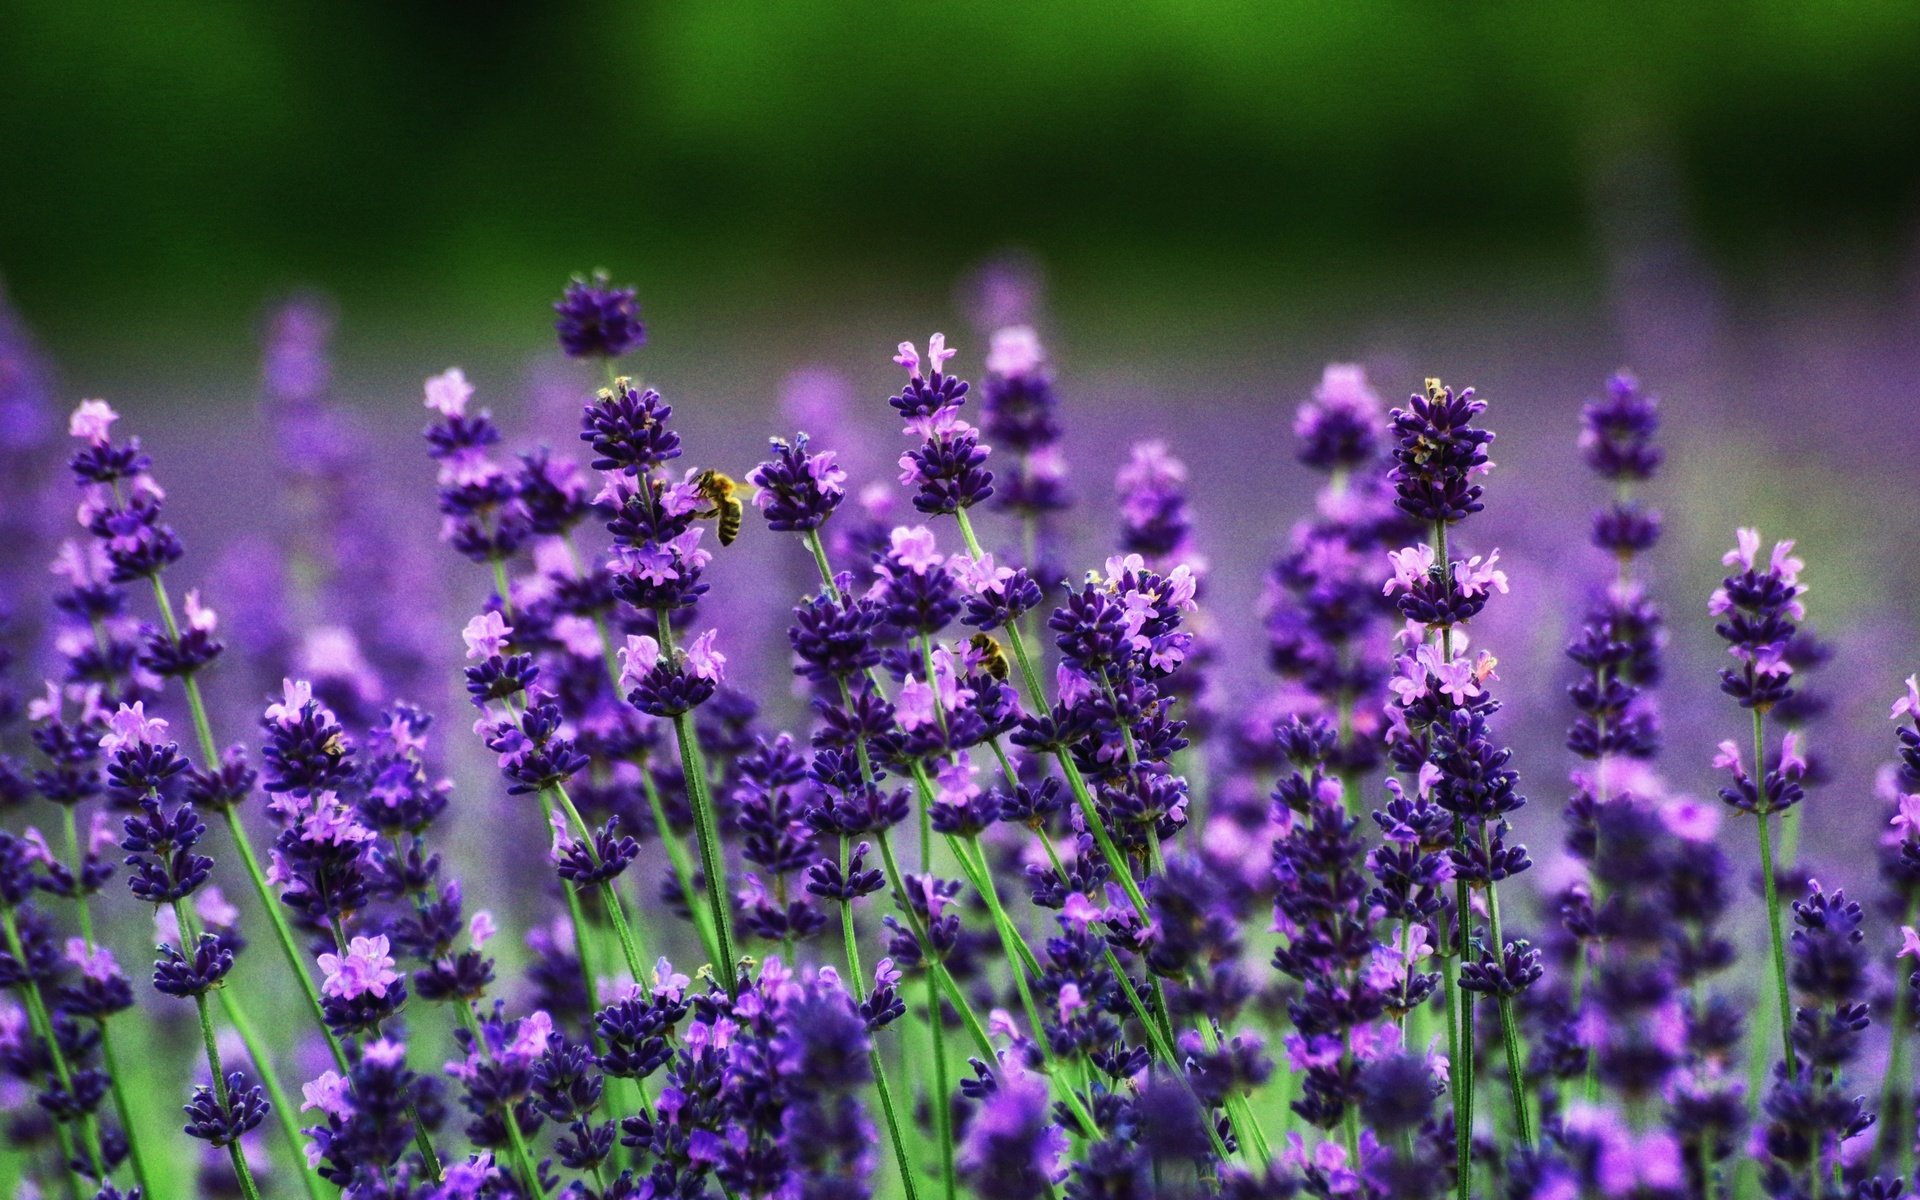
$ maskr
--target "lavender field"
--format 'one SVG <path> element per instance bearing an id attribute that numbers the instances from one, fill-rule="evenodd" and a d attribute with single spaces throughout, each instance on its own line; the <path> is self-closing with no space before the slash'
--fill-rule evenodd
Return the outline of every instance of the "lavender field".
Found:
<path id="1" fill-rule="evenodd" d="M 0 342 L 6 632 L 0 882 L 4 1170 L 17 1195 L 496 1197 L 1904 1197 L 1914 1176 L 1920 968 L 1920 717 L 1910 541 L 1892 537 L 1916 442 L 1911 308 L 1803 292 L 1782 312 L 1621 270 L 1605 315 L 1496 302 L 1471 315 L 1406 305 L 1397 324 L 1184 334 L 1163 344 L 1062 316 L 1031 261 L 992 260 L 909 325 L 818 317 L 805 355 L 682 318 L 677 348 L 633 289 L 583 275 L 552 303 L 553 347 L 487 345 L 469 367 L 386 345 L 342 368 L 354 314 L 314 294 L 276 304 L 260 325 L 255 383 L 226 362 L 96 396 L 85 364 L 52 363 L 16 316 Z"/>

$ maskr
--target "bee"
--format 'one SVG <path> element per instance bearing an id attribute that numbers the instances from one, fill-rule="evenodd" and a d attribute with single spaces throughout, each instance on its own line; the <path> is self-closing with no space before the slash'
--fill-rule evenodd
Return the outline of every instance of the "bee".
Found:
<path id="1" fill-rule="evenodd" d="M 700 471 L 695 477 L 694 486 L 711 507 L 697 511 L 699 517 L 717 517 L 717 536 L 721 546 L 728 546 L 736 539 L 741 531 L 743 519 L 743 505 L 738 497 L 738 485 L 731 477 L 717 470 L 709 468 Z"/>
<path id="2" fill-rule="evenodd" d="M 1005 681 L 1009 674 L 1009 665 L 1001 646 L 989 633 L 979 632 L 970 637 L 969 645 L 979 654 L 983 668 L 989 676 L 996 680 Z"/>

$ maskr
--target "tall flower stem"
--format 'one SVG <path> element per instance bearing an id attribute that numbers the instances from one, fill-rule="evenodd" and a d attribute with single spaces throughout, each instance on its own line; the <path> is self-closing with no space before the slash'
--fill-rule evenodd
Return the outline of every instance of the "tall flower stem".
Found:
<path id="1" fill-rule="evenodd" d="M 1458 1033 L 1450 1069 L 1455 1085 L 1455 1108 L 1457 1173 L 1456 1189 L 1459 1200 L 1468 1200 L 1471 1193 L 1471 1167 L 1475 1041 L 1472 998 L 1457 986 L 1457 971 L 1466 960 L 1470 942 L 1470 887 L 1464 879 L 1457 879 L 1455 891 L 1456 913 L 1456 944 L 1447 979 L 1448 1016 L 1450 1027 L 1455 1023 L 1457 1010 Z M 1442 570 L 1451 571 L 1446 522 L 1436 520 L 1433 531 L 1435 558 Z M 1442 660 L 1450 661 L 1452 657 L 1451 625 L 1439 626 Z M 1465 818 L 1456 818 L 1454 830 L 1456 845 L 1466 837 Z"/>
<path id="2" fill-rule="evenodd" d="M 1910 1065 L 1912 1008 L 1910 999 L 1913 988 L 1900 986 L 1896 980 L 1894 1007 L 1889 1029 L 1890 1039 L 1888 1066 L 1880 1103 L 1876 1153 L 1889 1158 L 1895 1154 L 1897 1144 L 1903 1178 L 1914 1179 L 1914 1138 L 1906 1135 L 1913 1127 L 1913 1100 L 1914 1082 Z M 1914 926 L 1920 919 L 1920 898 L 1907 903 L 1902 926 Z"/>
<path id="3" fill-rule="evenodd" d="M 150 1184 L 132 1107 L 127 1100 L 108 1019 L 102 1015 L 96 1022 L 111 1095 L 126 1139 L 130 1167 L 143 1196 L 156 1195 Z M 61 804 L 66 846 L 73 878 L 76 882 L 75 897 L 77 915 L 85 947 L 90 954 L 97 948 L 88 894 L 77 886 L 84 864 L 73 804 Z"/>
<path id="4" fill-rule="evenodd" d="M 593 931 L 589 923 L 577 892 L 572 886 L 562 881 L 562 893 L 568 909 L 570 923 L 574 933 L 576 955 L 579 959 L 588 1003 L 594 1009 L 598 1008 L 598 980 L 589 951 Z M 552 800 L 548 792 L 538 793 L 543 816 L 551 826 L 554 809 Z"/>
<path id="5" fill-rule="evenodd" d="M 706 765 L 691 713 L 681 712 L 672 717 L 690 806 L 693 810 L 706 895 L 714 929 L 718 959 L 714 964 L 730 997 L 738 994 L 738 977 L 723 848 Z M 669 613 L 663 609 L 656 612 L 660 647 L 670 657 L 675 649 Z"/>
<path id="6" fill-rule="evenodd" d="M 513 1111 L 513 1105 L 509 1102 L 503 1106 L 500 1117 L 507 1132 L 513 1157 L 523 1178 L 527 1194 L 540 1199 L 546 1195 L 523 1132 Z M 474 1046 L 491 1059 L 492 1053 L 474 1018 L 472 1010 L 467 1001 L 454 1004 L 461 1023 L 472 1039 Z"/>
<path id="7" fill-rule="evenodd" d="M 206 999 L 203 993 L 194 997 L 216 1099 L 224 1110 L 229 1105 L 229 1094 L 218 1051 Z M 228 1144 L 229 1157 L 246 1200 L 260 1200 L 260 1193 L 239 1141 L 235 1139 Z"/>
<path id="8" fill-rule="evenodd" d="M 1085 780 L 1065 748 L 1055 749 L 1055 756 L 1088 828 L 1092 831 L 1103 856 L 1142 919 L 1151 917 L 1131 864 L 1119 850 L 1095 804 Z M 1244 1150 L 1250 1146 L 1264 1160 L 1270 1156 L 1266 1140 L 1242 1095 L 1227 1100 L 1228 1117 Z M 1044 707 L 1045 694 L 1031 654 L 1017 623 L 1009 623 L 1005 628 L 1029 694 L 1029 701 L 1037 711 Z M 1183 1069 L 1171 1050 L 1171 1034 L 1163 1003 L 1157 1006 L 1161 1032 L 1167 1045 L 1162 1057 L 1172 1071 L 1185 1082 Z M 977 559 L 984 554 L 965 509 L 954 512 L 969 553 Z M 1200 1030 L 1210 1049 L 1217 1046 L 1217 1038 L 1204 1020 Z M 1136 1013 L 1150 1030 L 1156 1022 L 1141 1009 L 1135 997 Z M 1123 728 L 1131 755 L 1131 734 Z M 1158 853 L 1157 843 L 1149 842 L 1151 852 Z M 1116 975 L 1124 981 L 1125 977 L 1115 964 Z"/>
<path id="9" fill-rule="evenodd" d="M 291 1105 L 268 1058 L 268 1052 L 257 1036 L 231 989 L 222 986 L 215 989 L 228 1022 L 237 1033 L 260 1074 L 262 1084 L 267 1090 L 276 1121 L 294 1168 L 299 1173 L 309 1200 L 319 1200 L 323 1194 L 320 1180 L 306 1161 L 304 1144 L 295 1106 Z M 437 1159 L 428 1156 L 427 1161 L 437 1178 L 439 1174 Z"/>
<path id="10" fill-rule="evenodd" d="M 707 954 L 712 961 L 721 961 L 721 956 L 711 926 L 711 916 L 702 913 L 692 862 L 668 818 L 657 786 L 643 767 L 642 782 L 657 835 L 667 855 L 677 883 Z M 593 622 L 602 650 L 602 659 L 616 695 L 621 691 L 620 669 L 615 653 L 614 643 L 603 614 L 595 612 Z M 569 533 L 563 540 L 577 575 L 581 573 L 582 562 L 572 537 Z"/>
<path id="11" fill-rule="evenodd" d="M 194 994 L 194 999 L 214 1094 L 223 1112 L 230 1111 L 230 1096 L 205 993 Z M 239 1141 L 237 1137 L 228 1144 L 230 1160 L 246 1200 L 260 1200 L 260 1194 Z M 187 946 L 194 935 L 194 925 L 183 901 L 175 899 L 172 904 L 182 947 Z M 264 1075 L 268 1070 L 249 1045 L 249 1052 Z M 304 1156 L 296 1153 L 296 1166 L 304 1166 Z M 275 1109 L 281 1109 L 281 1101 L 274 1100 Z"/>
<path id="12" fill-rule="evenodd" d="M 878 1045 L 869 1039 L 869 1061 L 906 1200 L 918 1200 L 917 1185 Z M 848 968 L 848 980 L 857 1005 L 866 1003 L 865 975 L 861 963 L 851 902 L 842 901 L 840 908 L 844 951 Z M 840 838 L 839 857 L 843 877 L 848 869 L 849 857 L 848 839 L 844 835 Z"/>
<path id="13" fill-rule="evenodd" d="M 1512 997 L 1502 993 L 1497 1002 L 1509 1081 L 1509 1087 L 1516 1129 L 1524 1145 L 1532 1149 L 1534 1142 L 1522 1070 L 1523 1060 Z M 1490 881 L 1487 895 L 1490 936 L 1497 955 L 1504 955 L 1499 902 L 1495 888 Z M 1483 823 L 1480 832 L 1483 858 L 1487 857 L 1486 831 Z"/>
<path id="14" fill-rule="evenodd" d="M 1764 713 L 1756 706 L 1752 719 L 1756 787 L 1758 806 L 1756 813 L 1764 891 L 1768 915 L 1769 933 L 1784 1064 L 1789 1078 L 1798 1078 L 1798 1066 L 1791 1035 L 1792 1013 L 1788 988 L 1781 915 L 1767 812 L 1764 725 Z"/>
<path id="15" fill-rule="evenodd" d="M 76 1097 L 70 1066 L 58 1041 L 54 1025 L 38 980 L 28 967 L 29 961 L 20 935 L 14 909 L 0 906 L 0 927 L 4 928 L 7 950 L 21 970 L 26 986 L 24 990 L 30 1021 L 35 1033 L 43 1042 L 62 1090 L 67 1097 Z M 96 1117 L 90 1111 L 81 1114 L 80 1129 L 87 1157 L 93 1166 L 96 1179 L 103 1181 L 109 1176 Z"/>
<path id="16" fill-rule="evenodd" d="M 343 1048 L 325 1021 L 318 993 L 278 902 L 267 882 L 235 807 L 228 805 L 221 810 L 229 834 L 255 893 L 270 922 L 283 955 L 306 1000 L 312 1018 L 323 1035 L 339 1070 L 344 1074 L 350 1067 Z M 181 679 L 202 757 L 207 769 L 216 769 L 221 760 L 197 677 L 189 673 Z M 155 599 L 170 641 L 179 642 L 179 629 L 168 591 L 159 575 L 150 576 Z"/>

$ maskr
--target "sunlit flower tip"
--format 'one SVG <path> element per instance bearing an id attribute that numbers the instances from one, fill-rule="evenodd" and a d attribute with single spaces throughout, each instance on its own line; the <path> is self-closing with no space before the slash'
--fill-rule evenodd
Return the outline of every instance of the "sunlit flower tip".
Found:
<path id="1" fill-rule="evenodd" d="M 106 982 L 119 974 L 119 967 L 110 950 L 103 945 L 90 948 L 84 938 L 75 937 L 65 940 L 65 958 L 85 977 L 96 982 Z"/>
<path id="2" fill-rule="evenodd" d="M 874 971 L 874 981 L 877 987 L 893 987 L 899 985 L 904 975 L 895 965 L 894 960 L 890 957 L 884 957 L 876 965 Z"/>
<path id="3" fill-rule="evenodd" d="M 498 929 L 492 914 L 487 909 L 474 912 L 468 923 L 468 937 L 470 946 L 475 950 L 481 949 L 498 934 Z"/>
<path id="4" fill-rule="evenodd" d="M 564 861 L 575 843 L 569 832 L 565 815 L 556 809 L 549 812 L 548 817 L 551 832 L 550 837 L 549 861 L 558 864 Z"/>
<path id="5" fill-rule="evenodd" d="M 107 730 L 99 740 L 103 752 L 114 753 L 139 745 L 157 745 L 165 739 L 168 723 L 164 719 L 146 716 L 143 701 L 136 701 L 131 705 L 123 704 L 107 718 Z"/>
<path id="6" fill-rule="evenodd" d="M 939 551 L 935 536 L 927 526 L 908 527 L 895 527 L 889 535 L 894 556 L 914 574 L 923 574 L 943 562 L 943 557 Z"/>
<path id="7" fill-rule="evenodd" d="M 1737 778 L 1746 778 L 1746 772 L 1741 759 L 1741 751 L 1737 744 L 1729 739 L 1719 743 L 1717 748 L 1718 752 L 1712 760 L 1712 766 L 1716 769 L 1728 770 Z"/>
<path id="8" fill-rule="evenodd" d="M 1906 694 L 1895 701 L 1892 707 L 1890 719 L 1898 720 L 1903 716 L 1908 716 L 1920 721 L 1920 675 L 1909 675 L 1905 682 Z"/>
<path id="9" fill-rule="evenodd" d="M 1382 587 L 1383 594 L 1392 594 L 1396 589 L 1410 591 L 1416 586 L 1429 578 L 1435 561 L 1435 551 L 1431 545 L 1421 544 L 1387 552 L 1393 571 L 1393 577 Z"/>
<path id="10" fill-rule="evenodd" d="M 502 617 L 498 611 L 489 611 L 471 619 L 464 628 L 461 635 L 467 647 L 466 656 L 470 659 L 487 659 L 500 655 L 513 629 Z"/>
<path id="11" fill-rule="evenodd" d="M 627 635 L 625 646 L 618 653 L 621 664 L 621 688 L 629 691 L 644 676 L 653 670 L 659 663 L 661 656 L 659 644 L 656 639 L 648 635 Z"/>
<path id="12" fill-rule="evenodd" d="M 424 387 L 424 406 L 450 418 L 465 416 L 466 407 L 474 391 L 461 368 L 453 367 L 442 373 L 428 378 Z"/>
<path id="13" fill-rule="evenodd" d="M 1782 741 L 1780 767 L 1782 774 L 1790 778 L 1797 778 L 1805 774 L 1809 763 L 1800 749 L 1801 734 L 1797 731 L 1788 731 Z"/>
<path id="14" fill-rule="evenodd" d="M 110 428 L 119 416 L 106 401 L 99 399 L 88 399 L 81 402 L 70 416 L 68 428 L 69 436 L 96 445 L 104 444 L 110 437 Z"/>
<path id="15" fill-rule="evenodd" d="M 1092 924 L 1103 919 L 1103 912 L 1084 893 L 1074 892 L 1067 897 L 1062 908 L 1062 918 L 1081 932 Z"/>
<path id="16" fill-rule="evenodd" d="M 208 884 L 194 896 L 194 910 L 205 926 L 215 930 L 229 930 L 236 926 L 240 917 L 239 909 L 226 899 L 217 885 Z"/>
<path id="17" fill-rule="evenodd" d="M 921 378 L 920 359 L 916 348 L 912 343 L 904 341 L 898 344 L 897 353 L 892 359 L 907 370 L 912 378 L 917 379 Z"/>
<path id="18" fill-rule="evenodd" d="M 184 609 L 188 627 L 198 632 L 210 634 L 216 630 L 218 622 L 217 614 L 212 608 L 202 603 L 199 589 L 191 589 L 185 596 Z"/>
<path id="19" fill-rule="evenodd" d="M 946 345 L 944 334 L 936 331 L 930 336 L 928 344 L 928 364 L 931 371 L 936 374 L 942 373 L 945 363 L 957 354 L 957 350 L 949 349 Z"/>
<path id="20" fill-rule="evenodd" d="M 1075 1016 L 1089 1007 L 1077 984 L 1070 981 L 1061 986 L 1058 993 L 1058 1011 L 1061 1021 L 1071 1021 Z"/>
<path id="21" fill-rule="evenodd" d="M 1009 1042 L 1017 1041 L 1021 1035 L 1015 1019 L 1009 1011 L 1003 1008 L 993 1008 L 989 1014 L 987 1022 L 987 1031 L 990 1037 Z"/>
<path id="22" fill-rule="evenodd" d="M 717 630 L 709 629 L 700 635 L 685 652 L 687 668 L 695 676 L 716 683 L 721 682 L 724 676 L 727 657 L 715 648 Z"/>
<path id="23" fill-rule="evenodd" d="M 393 969 L 395 961 L 389 954 L 389 939 L 383 935 L 372 937 L 352 937 L 344 954 L 323 953 L 316 959 L 325 974 L 321 989 L 324 995 L 347 999 L 368 995 L 383 998 L 400 977 Z"/>
<path id="24" fill-rule="evenodd" d="M 1902 939 L 1901 949 L 1896 954 L 1897 958 L 1911 957 L 1920 960 L 1920 931 L 1912 926 L 1903 926 L 1900 931 Z"/>
<path id="25" fill-rule="evenodd" d="M 1716 837 L 1721 825 L 1722 809 L 1718 806 L 1706 804 L 1693 797 L 1684 796 L 1673 799 L 1661 807 L 1660 812 L 1663 823 L 1670 832 L 1683 840 L 1695 842 L 1712 842 Z"/>
<path id="26" fill-rule="evenodd" d="M 312 685 L 308 680 L 283 679 L 282 699 L 268 706 L 263 715 L 267 722 L 283 726 L 291 726 L 299 722 L 305 707 L 313 701 Z"/>
<path id="27" fill-rule="evenodd" d="M 302 1084 L 303 1101 L 301 1111 L 317 1110 L 344 1122 L 352 1118 L 352 1092 L 350 1083 L 334 1070 L 327 1070 L 313 1080 Z"/>
<path id="28" fill-rule="evenodd" d="M 1045 364 L 1045 352 L 1036 331 L 1028 324 L 999 328 L 992 336 L 985 364 L 987 371 L 1005 378 L 1020 378 L 1032 373 Z"/>
<path id="29" fill-rule="evenodd" d="M 651 985 L 656 992 L 682 992 L 690 983 L 689 977 L 675 971 L 671 963 L 664 955 L 656 959 L 651 975 Z"/>

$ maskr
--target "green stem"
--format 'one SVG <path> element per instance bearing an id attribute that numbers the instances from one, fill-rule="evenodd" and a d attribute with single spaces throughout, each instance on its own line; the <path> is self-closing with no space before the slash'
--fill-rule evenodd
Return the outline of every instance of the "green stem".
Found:
<path id="1" fill-rule="evenodd" d="M 589 1006 L 596 1011 L 599 1007 L 597 974 L 592 964 L 589 947 L 594 936 L 576 890 L 562 880 L 561 889 L 574 933 L 576 955 L 579 960 Z M 548 792 L 544 791 L 537 794 L 543 815 L 550 829 L 552 822 L 552 801 Z"/>
<path id="2" fill-rule="evenodd" d="M 110 1090 L 127 1144 L 129 1162 L 136 1181 L 144 1196 L 155 1195 L 149 1180 L 138 1132 L 134 1124 L 132 1108 L 126 1098 L 117 1062 L 117 1057 L 107 1018 L 102 1016 L 96 1022 L 100 1034 L 102 1053 Z M 76 885 L 75 898 L 78 920 L 87 951 L 91 954 L 97 948 L 88 894 L 77 886 L 84 863 L 73 805 L 60 805 L 68 855 Z"/>
<path id="3" fill-rule="evenodd" d="M 1525 1090 L 1521 1051 L 1511 996 L 1502 994 L 1497 1002 L 1509 1080 L 1509 1088 L 1516 1128 L 1524 1145 L 1532 1149 L 1534 1141 Z M 1489 930 L 1496 959 L 1504 960 L 1504 942 L 1502 937 L 1499 904 L 1495 885 L 1490 881 L 1488 887 Z M 1483 822 L 1480 832 L 1483 859 L 1487 849 L 1487 832 Z"/>
<path id="4" fill-rule="evenodd" d="M 1755 707 L 1752 719 L 1755 760 L 1754 777 L 1759 807 L 1756 812 L 1764 889 L 1767 908 L 1772 962 L 1775 979 L 1783 1057 L 1789 1079 L 1798 1079 L 1798 1064 L 1791 1037 L 1792 1014 L 1788 986 L 1783 933 L 1767 809 L 1764 728 L 1764 714 Z"/>
<path id="5" fill-rule="evenodd" d="M 501 1120 L 507 1131 L 513 1156 L 522 1176 L 528 1194 L 534 1197 L 542 1197 L 546 1194 L 525 1139 L 513 1110 L 513 1104 L 509 1101 L 501 1110 Z M 491 1060 L 492 1054 L 478 1027 L 468 1002 L 458 1001 L 454 1006 L 458 1018 L 472 1040 L 472 1045 Z"/>
<path id="6" fill-rule="evenodd" d="M 1910 1068 L 1911 987 L 1896 987 L 1890 1034 L 1889 1064 L 1881 1098 L 1877 1153 L 1887 1159 L 1898 1153 L 1903 1178 L 1913 1180 L 1914 1137 L 1908 1135 L 1913 1128 L 1913 1101 L 1914 1083 Z M 1903 926 L 1914 926 L 1920 918 L 1920 896 L 1907 902 Z"/>
<path id="7" fill-rule="evenodd" d="M 31 1024 L 45 1046 L 63 1092 L 70 1098 L 77 1098 L 66 1056 L 59 1043 L 56 1031 L 38 980 L 26 967 L 29 961 L 19 934 L 15 911 L 10 907 L 0 907 L 0 925 L 4 926 L 8 949 L 16 964 L 20 965 L 27 985 L 24 991 Z M 93 1166 L 95 1180 L 106 1181 L 108 1174 L 95 1115 L 89 1111 L 81 1114 L 80 1122 L 84 1148 Z"/>
<path id="8" fill-rule="evenodd" d="M 1471 997 L 1462 990 L 1456 994 L 1457 978 L 1450 973 L 1448 991 L 1451 1003 L 1458 1011 L 1459 1027 L 1456 1054 L 1450 1067 L 1455 1081 L 1455 1104 L 1457 1175 L 1456 1187 L 1459 1200 L 1469 1200 L 1471 1189 L 1471 1151 L 1472 1147 L 1474 1063 L 1473 1003 Z M 1453 965 L 1455 973 L 1465 961 L 1469 948 L 1470 890 L 1464 879 L 1456 883 L 1456 955 Z M 1445 521 L 1436 521 L 1433 528 L 1435 559 L 1441 570 L 1451 576 L 1447 528 Z M 1438 627 L 1443 660 L 1451 661 L 1452 643 L 1450 624 Z M 1465 821 L 1457 818 L 1455 822 L 1455 843 L 1465 840 Z"/>
<path id="9" fill-rule="evenodd" d="M 695 816 L 697 839 L 707 900 L 715 935 L 718 958 L 715 965 L 730 996 L 738 993 L 737 957 L 735 951 L 722 845 L 714 806 L 709 791 L 706 766 L 690 713 L 679 713 L 673 719 L 689 800 Z"/>
<path id="10" fill-rule="evenodd" d="M 918 1200 L 917 1187 L 878 1045 L 869 1040 L 869 1059 L 906 1200 Z M 840 905 L 843 941 L 851 988 L 857 1004 L 864 1004 L 866 1000 L 864 973 L 861 964 L 851 903 L 844 901 Z M 849 854 L 847 838 L 843 835 L 840 840 L 840 862 L 843 878 L 848 868 Z"/>
<path id="11" fill-rule="evenodd" d="M 297 1109 L 291 1105 L 264 1046 L 260 1042 L 231 989 L 222 986 L 215 989 L 225 1015 L 245 1046 L 266 1090 L 294 1169 L 300 1176 L 310 1200 L 320 1200 L 322 1189 L 313 1168 L 307 1165 L 301 1131 L 298 1124 Z"/>
<path id="12" fill-rule="evenodd" d="M 229 1107 L 229 1095 L 205 995 L 200 993 L 194 997 L 215 1096 L 223 1111 Z M 228 1145 L 230 1159 L 246 1200 L 261 1200 L 258 1188 L 237 1138 Z M 174 904 L 177 916 L 185 918 L 177 900 Z M 183 918 L 181 926 L 183 938 L 188 927 Z"/>
<path id="13" fill-rule="evenodd" d="M 254 891 L 273 928 L 280 949 L 307 1002 L 309 1012 L 321 1032 L 342 1075 L 350 1068 L 340 1043 L 326 1023 L 319 996 L 276 897 L 272 893 L 234 807 L 230 805 L 221 810 L 230 835 Z M 181 680 L 206 770 L 217 770 L 221 760 L 197 677 L 188 673 Z M 151 576 L 153 592 L 169 639 L 178 643 L 179 629 L 168 592 L 159 575 Z"/>

